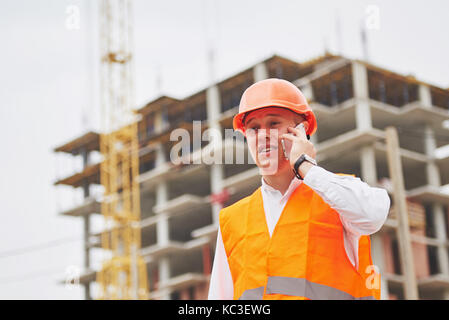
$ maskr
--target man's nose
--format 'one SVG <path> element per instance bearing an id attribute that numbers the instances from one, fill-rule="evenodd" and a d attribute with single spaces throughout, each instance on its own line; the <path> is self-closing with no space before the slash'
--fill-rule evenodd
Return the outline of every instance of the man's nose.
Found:
<path id="1" fill-rule="evenodd" d="M 267 129 L 265 128 L 260 128 L 257 132 L 257 137 L 259 141 L 261 141 L 267 138 L 268 134 Z"/>
<path id="2" fill-rule="evenodd" d="M 277 140 L 279 133 L 277 129 L 274 129 L 263 128 L 259 129 L 257 134 L 257 138 L 259 142 L 274 140 Z"/>

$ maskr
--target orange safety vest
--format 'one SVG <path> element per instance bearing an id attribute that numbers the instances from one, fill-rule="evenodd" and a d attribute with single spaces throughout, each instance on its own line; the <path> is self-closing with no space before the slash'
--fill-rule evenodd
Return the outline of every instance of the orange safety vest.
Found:
<path id="1" fill-rule="evenodd" d="M 360 236 L 358 256 L 359 268 L 355 268 L 347 257 L 344 245 L 343 227 L 338 212 L 333 209 L 316 193 L 303 182 L 291 195 L 270 238 L 263 208 L 263 202 L 260 186 L 253 194 L 222 210 L 219 217 L 221 233 L 232 276 L 234 287 L 234 299 L 330 299 L 334 300 L 345 299 L 380 299 L 380 275 L 372 264 L 369 236 Z"/>

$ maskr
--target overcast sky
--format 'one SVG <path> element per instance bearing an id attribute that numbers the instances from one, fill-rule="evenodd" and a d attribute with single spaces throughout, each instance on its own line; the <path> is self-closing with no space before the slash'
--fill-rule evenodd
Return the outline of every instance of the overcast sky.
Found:
<path id="1" fill-rule="evenodd" d="M 53 183 L 57 177 L 65 176 L 77 167 L 66 157 L 56 157 L 51 149 L 91 129 L 98 129 L 98 93 L 97 6 L 94 0 L 0 0 L 1 41 L 0 60 L 0 133 L 1 150 L 0 167 L 4 172 L 0 180 L 1 217 L 0 226 L 0 299 L 14 298 L 35 299 L 83 299 L 83 290 L 56 284 L 76 267 L 82 265 L 82 224 L 78 219 L 58 216 L 59 210 L 75 201 L 70 188 L 56 190 Z M 445 0 L 409 1 L 348 1 L 314 1 L 172 0 L 156 1 L 134 0 L 136 101 L 139 106 L 162 93 L 182 98 L 207 86 L 209 79 L 207 48 L 213 46 L 216 51 L 215 75 L 217 79 L 223 79 L 276 53 L 300 62 L 323 54 L 325 49 L 353 58 L 362 58 L 359 24 L 368 22 L 369 57 L 374 64 L 405 74 L 412 74 L 418 78 L 444 88 L 449 87 L 449 40 L 449 2 Z M 337 41 L 336 16 L 340 19 L 341 41 Z M 73 13 L 79 9 L 79 21 L 73 20 Z M 60 245 L 52 245 L 56 239 Z M 40 245 L 46 249 L 37 250 Z"/>

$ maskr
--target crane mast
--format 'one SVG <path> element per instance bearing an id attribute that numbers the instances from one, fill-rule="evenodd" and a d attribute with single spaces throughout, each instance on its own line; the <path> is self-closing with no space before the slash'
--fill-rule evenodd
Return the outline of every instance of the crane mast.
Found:
<path id="1" fill-rule="evenodd" d="M 100 288 L 99 299 L 148 299 L 148 292 L 147 273 L 145 261 L 140 254 L 141 242 L 140 217 L 140 194 L 138 178 L 139 174 L 139 149 L 138 140 L 137 117 L 133 109 L 134 102 L 133 83 L 132 27 L 131 0 L 100 0 L 100 43 L 101 63 L 100 72 L 102 132 L 100 136 L 100 151 L 103 158 L 100 168 L 100 178 L 104 191 L 101 208 L 105 223 L 101 238 L 102 248 L 105 255 L 101 270 L 97 274 L 97 282 Z"/>

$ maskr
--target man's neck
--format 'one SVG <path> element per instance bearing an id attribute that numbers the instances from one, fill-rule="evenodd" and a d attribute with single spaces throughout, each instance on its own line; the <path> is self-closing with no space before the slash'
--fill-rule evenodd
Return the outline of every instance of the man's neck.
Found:
<path id="1" fill-rule="evenodd" d="M 284 171 L 280 172 L 275 175 L 269 175 L 263 176 L 264 181 L 270 186 L 275 189 L 281 192 L 282 195 L 284 195 L 290 185 L 292 180 L 294 176 L 294 174 L 292 170 L 282 170 Z"/>

